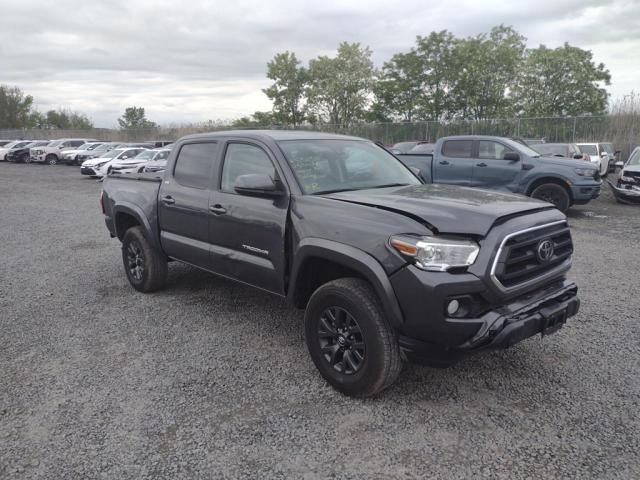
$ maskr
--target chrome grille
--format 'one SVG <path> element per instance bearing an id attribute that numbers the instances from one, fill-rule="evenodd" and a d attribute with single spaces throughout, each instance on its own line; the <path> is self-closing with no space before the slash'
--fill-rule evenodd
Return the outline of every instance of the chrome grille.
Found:
<path id="1" fill-rule="evenodd" d="M 492 268 L 492 277 L 499 287 L 505 290 L 517 288 L 551 276 L 568 268 L 573 250 L 573 244 L 569 228 L 565 220 L 507 235 L 502 242 Z M 553 244 L 553 252 L 548 259 L 542 258 L 539 249 L 547 239 Z"/>

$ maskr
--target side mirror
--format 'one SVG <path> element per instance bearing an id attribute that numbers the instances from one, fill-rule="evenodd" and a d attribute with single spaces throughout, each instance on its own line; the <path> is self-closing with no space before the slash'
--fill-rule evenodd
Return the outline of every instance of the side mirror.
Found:
<path id="1" fill-rule="evenodd" d="M 283 195 L 283 189 L 282 189 L 279 181 L 274 181 L 269 175 L 261 174 L 248 174 L 246 175 L 241 175 L 237 177 L 234 186 L 234 190 L 238 193 L 244 195 L 249 195 L 265 197 L 277 197 Z"/>
<path id="2" fill-rule="evenodd" d="M 503 157 L 504 160 L 513 161 L 511 162 L 516 162 L 520 160 L 520 156 L 518 153 L 514 152 L 506 152 Z"/>
<path id="3" fill-rule="evenodd" d="M 624 166 L 624 162 L 622 161 L 616 161 L 614 165 L 616 169 L 620 168 L 621 170 Z"/>
<path id="4" fill-rule="evenodd" d="M 621 152 L 621 150 L 615 150 L 614 155 L 614 156 L 618 156 Z"/>

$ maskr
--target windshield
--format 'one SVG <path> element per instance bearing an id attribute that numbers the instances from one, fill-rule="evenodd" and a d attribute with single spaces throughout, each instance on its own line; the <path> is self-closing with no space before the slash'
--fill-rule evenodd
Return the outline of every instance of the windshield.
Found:
<path id="1" fill-rule="evenodd" d="M 140 153 L 134 158 L 137 160 L 148 160 L 152 159 L 154 155 L 157 152 L 155 152 L 148 150 Z"/>
<path id="2" fill-rule="evenodd" d="M 613 154 L 614 152 L 613 147 L 611 143 L 601 143 L 600 146 L 601 150 L 609 154 Z"/>
<path id="3" fill-rule="evenodd" d="M 550 155 L 563 156 L 563 157 L 568 155 L 568 151 L 567 147 L 563 145 L 551 144 L 539 144 L 535 146 L 535 150 L 544 155 Z"/>
<path id="4" fill-rule="evenodd" d="M 636 148 L 631 155 L 628 160 L 626 166 L 635 166 L 640 165 L 640 148 Z"/>
<path id="5" fill-rule="evenodd" d="M 384 150 L 367 141 L 328 139 L 326 140 L 290 140 L 278 142 L 304 193 L 315 194 L 403 185 L 413 185 L 421 183 L 401 162 Z"/>
<path id="6" fill-rule="evenodd" d="M 597 148 L 595 145 L 589 144 L 578 144 L 579 149 L 580 148 L 581 152 L 585 153 L 591 156 L 597 156 L 598 154 Z"/>
<path id="7" fill-rule="evenodd" d="M 33 142 L 28 141 L 24 141 L 22 142 L 18 142 L 14 144 L 12 148 L 16 149 L 19 148 L 23 148 L 27 146 Z"/>
<path id="8" fill-rule="evenodd" d="M 48 144 L 50 142 L 40 141 L 34 141 L 36 142 L 31 142 L 24 147 L 32 148 L 35 147 L 44 146 Z"/>
<path id="9" fill-rule="evenodd" d="M 111 150 L 109 151 L 104 153 L 98 158 L 103 158 L 108 159 L 113 158 L 117 155 L 123 152 L 119 150 Z"/>
<path id="10" fill-rule="evenodd" d="M 514 151 L 518 152 L 518 151 L 526 155 L 526 156 L 535 158 L 541 155 L 536 151 L 531 148 L 513 140 L 505 138 L 501 138 L 501 141 L 512 148 Z"/>
<path id="11" fill-rule="evenodd" d="M 56 140 L 58 141 L 54 141 L 49 144 L 49 147 L 57 147 L 63 143 L 65 141 L 63 140 Z"/>
<path id="12" fill-rule="evenodd" d="M 84 148 L 81 147 L 81 149 L 92 151 L 96 149 L 102 145 L 101 143 L 94 143 L 92 144 L 85 144 Z"/>

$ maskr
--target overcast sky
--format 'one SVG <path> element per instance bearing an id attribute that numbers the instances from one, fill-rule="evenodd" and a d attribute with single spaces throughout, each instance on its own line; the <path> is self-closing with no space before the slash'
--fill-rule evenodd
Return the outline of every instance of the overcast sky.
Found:
<path id="1" fill-rule="evenodd" d="M 305 62 L 318 55 L 332 55 L 341 41 L 359 42 L 372 48 L 376 65 L 381 66 L 393 53 L 410 50 L 417 36 L 445 28 L 458 36 L 477 35 L 500 23 L 511 25 L 528 39 L 528 46 L 558 46 L 565 42 L 593 51 L 596 62 L 604 62 L 613 75 L 610 90 L 613 99 L 640 88 L 640 0 L 439 1 L 341 0 L 186 1 L 168 0 L 0 0 L 0 83 L 18 86 L 33 96 L 40 111 L 61 107 L 86 112 L 98 127 L 112 127 L 127 105 L 145 106 L 148 119 L 165 124 L 236 118 L 260 110 L 270 110 L 270 102 L 260 90 L 270 84 L 265 77 L 266 64 L 277 52 L 292 50 Z"/>

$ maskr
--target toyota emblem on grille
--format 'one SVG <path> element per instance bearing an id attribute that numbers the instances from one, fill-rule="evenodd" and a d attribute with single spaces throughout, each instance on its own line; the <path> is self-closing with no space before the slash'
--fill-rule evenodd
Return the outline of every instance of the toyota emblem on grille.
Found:
<path id="1" fill-rule="evenodd" d="M 545 239 L 540 242 L 537 247 L 537 256 L 540 262 L 546 262 L 550 261 L 554 254 L 554 246 L 553 242 L 549 239 Z"/>

